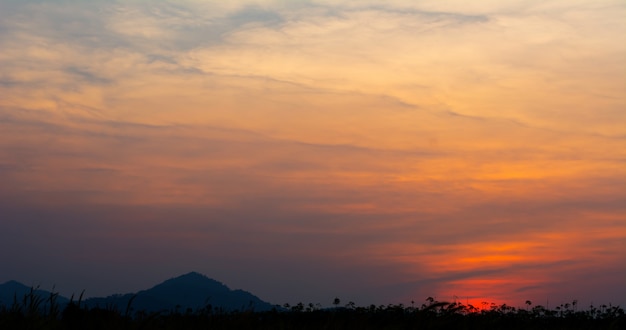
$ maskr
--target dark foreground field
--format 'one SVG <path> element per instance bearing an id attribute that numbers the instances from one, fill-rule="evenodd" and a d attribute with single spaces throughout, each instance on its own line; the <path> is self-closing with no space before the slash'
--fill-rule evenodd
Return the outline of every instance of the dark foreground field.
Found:
<path id="1" fill-rule="evenodd" d="M 132 310 L 132 303 L 124 310 L 106 306 L 88 309 L 80 306 L 80 301 L 71 303 L 61 309 L 55 302 L 53 294 L 47 301 L 31 295 L 20 300 L 16 299 L 12 305 L 0 307 L 0 329 L 508 329 L 626 329 L 626 316 L 622 308 L 614 306 L 590 306 L 583 311 L 576 303 L 562 305 L 550 310 L 540 306 L 531 307 L 531 303 L 527 302 L 528 308 L 515 308 L 505 305 L 491 305 L 481 309 L 457 303 L 438 302 L 430 298 L 419 307 L 396 305 L 359 307 L 350 302 L 344 307 L 323 309 L 311 304 L 286 305 L 270 311 L 260 312 L 248 311 L 224 312 L 209 305 L 199 310 L 178 310 L 149 313 Z"/>

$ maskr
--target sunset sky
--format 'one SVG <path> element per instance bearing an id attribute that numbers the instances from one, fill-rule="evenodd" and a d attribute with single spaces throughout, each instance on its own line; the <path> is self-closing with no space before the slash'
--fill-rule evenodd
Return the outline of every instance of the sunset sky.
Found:
<path id="1" fill-rule="evenodd" d="M 582 305 L 609 303 L 626 305 L 626 41 L 626 3 L 622 0 L 424 1 L 104 1 L 0 0 L 0 282 L 16 280 L 48 290 L 97 296 L 145 289 L 167 279 L 194 270 L 275 304 L 309 302 L 330 305 L 335 296 L 358 305 L 423 302 L 428 296 L 477 304 L 484 301 L 520 306 L 527 300 L 550 307 L 577 299 Z"/>

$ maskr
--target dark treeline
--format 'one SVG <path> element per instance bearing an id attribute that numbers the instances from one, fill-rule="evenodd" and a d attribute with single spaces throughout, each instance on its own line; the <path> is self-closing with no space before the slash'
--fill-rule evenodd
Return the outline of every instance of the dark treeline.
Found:
<path id="1" fill-rule="evenodd" d="M 549 309 L 542 306 L 534 306 L 527 300 L 525 308 L 517 308 L 506 305 L 484 305 L 480 308 L 455 302 L 441 302 L 429 297 L 421 306 L 387 305 L 361 307 L 351 302 L 342 306 L 339 299 L 334 299 L 334 308 L 323 308 L 318 304 L 302 304 L 277 306 L 271 311 L 257 312 L 250 310 L 227 312 L 209 305 L 199 309 L 174 310 L 150 313 L 132 310 L 132 299 L 124 311 L 112 306 L 89 308 L 81 306 L 81 299 L 71 302 L 62 308 L 55 302 L 56 293 L 44 300 L 32 292 L 21 299 L 15 298 L 12 306 L 0 306 L 0 329 L 280 329 L 514 329 L 626 329 L 626 316 L 623 309 L 618 306 L 590 306 L 582 310 L 575 301 Z"/>

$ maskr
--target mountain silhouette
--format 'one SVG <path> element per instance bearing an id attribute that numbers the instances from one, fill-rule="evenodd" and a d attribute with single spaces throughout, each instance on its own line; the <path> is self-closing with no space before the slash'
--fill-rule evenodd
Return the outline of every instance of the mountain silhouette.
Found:
<path id="1" fill-rule="evenodd" d="M 14 304 L 23 305 L 27 305 L 31 303 L 31 299 L 39 302 L 39 308 L 44 309 L 48 309 L 50 305 L 50 300 L 53 295 L 53 293 L 49 291 L 39 289 L 35 287 L 30 287 L 16 281 L 10 281 L 0 284 L 0 306 L 5 306 L 9 307 Z M 58 295 L 54 295 L 54 302 L 60 306 L 64 306 L 69 303 L 69 299 Z"/>
<path id="2" fill-rule="evenodd" d="M 130 307 L 129 311 L 168 312 L 174 311 L 185 312 L 189 310 L 194 311 L 201 309 L 209 309 L 215 311 L 244 311 L 248 310 L 259 311 L 271 310 L 275 307 L 244 290 L 232 290 L 222 283 L 195 272 L 191 272 L 165 281 L 149 289 L 140 291 L 136 293 L 116 294 L 105 297 L 96 297 L 87 299 L 82 302 L 81 306 L 89 308 L 98 308 L 113 309 L 124 313 Z M 20 303 L 23 297 L 29 293 L 31 289 L 23 284 L 13 281 L 0 285 L 0 305 L 10 306 L 16 297 Z M 36 290 L 38 296 L 49 300 L 50 292 L 42 290 Z M 70 300 L 64 297 L 58 297 L 57 301 L 62 309 Z"/>

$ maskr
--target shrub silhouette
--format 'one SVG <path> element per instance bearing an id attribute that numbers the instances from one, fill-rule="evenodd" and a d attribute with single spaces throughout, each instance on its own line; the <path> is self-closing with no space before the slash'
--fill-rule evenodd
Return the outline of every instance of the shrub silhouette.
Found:
<path id="1" fill-rule="evenodd" d="M 250 310 L 242 311 L 227 311 L 208 305 L 195 311 L 187 308 L 183 313 L 177 308 L 167 312 L 133 311 L 131 299 L 123 312 L 114 306 L 90 308 L 81 305 L 82 296 L 75 302 L 72 298 L 62 311 L 56 301 L 57 293 L 52 293 L 46 300 L 36 295 L 35 288 L 19 300 L 16 296 L 11 306 L 0 306 L 0 329 L 453 329 L 626 329 L 626 315 L 622 307 L 609 305 L 591 306 L 586 310 L 579 310 L 577 300 L 560 305 L 551 310 L 540 305 L 530 307 L 533 303 L 526 301 L 526 308 L 517 308 L 504 304 L 500 305 L 484 303 L 482 309 L 456 302 L 451 303 L 428 297 L 420 307 L 415 307 L 414 302 L 408 308 L 402 304 L 361 307 L 352 302 L 341 308 L 339 297 L 333 300 L 334 308 L 324 309 L 318 304 L 305 304 L 301 302 L 293 306 L 286 304 L 284 309 L 279 306 L 270 311 L 255 312 Z"/>

